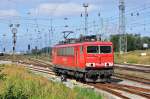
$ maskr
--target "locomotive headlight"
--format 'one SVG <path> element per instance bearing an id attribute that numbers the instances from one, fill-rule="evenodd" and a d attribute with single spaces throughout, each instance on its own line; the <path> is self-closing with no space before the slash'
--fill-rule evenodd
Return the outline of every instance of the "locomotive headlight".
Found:
<path id="1" fill-rule="evenodd" d="M 91 67 L 95 67 L 95 63 L 91 63 Z"/>
<path id="2" fill-rule="evenodd" d="M 113 63 L 109 63 L 109 66 L 113 66 Z"/>
<path id="3" fill-rule="evenodd" d="M 89 67 L 95 67 L 95 63 L 86 63 L 86 66 Z"/>
<path id="4" fill-rule="evenodd" d="M 86 63 L 86 66 L 89 67 L 90 67 L 90 63 Z"/>
<path id="5" fill-rule="evenodd" d="M 113 63 L 107 62 L 109 63 L 105 63 L 105 67 L 109 66 L 113 66 Z"/>

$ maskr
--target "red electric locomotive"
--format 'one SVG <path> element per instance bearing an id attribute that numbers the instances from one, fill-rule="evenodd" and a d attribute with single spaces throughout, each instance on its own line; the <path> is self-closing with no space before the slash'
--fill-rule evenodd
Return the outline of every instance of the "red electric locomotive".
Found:
<path id="1" fill-rule="evenodd" d="M 61 79 L 64 80 L 68 76 L 74 76 L 74 77 L 82 79 L 87 82 L 101 82 L 101 81 L 105 82 L 110 81 L 110 79 L 113 73 L 114 57 L 113 51 L 113 47 L 112 42 L 107 42 L 95 41 L 89 42 L 81 42 L 70 44 L 59 44 L 54 46 L 52 52 L 52 61 L 54 65 L 54 71 L 56 74 L 61 75 Z"/>

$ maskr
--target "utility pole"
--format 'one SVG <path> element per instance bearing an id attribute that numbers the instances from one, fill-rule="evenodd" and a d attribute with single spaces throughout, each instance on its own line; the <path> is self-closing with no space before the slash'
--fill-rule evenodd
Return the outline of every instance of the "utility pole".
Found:
<path id="1" fill-rule="evenodd" d="M 45 40 L 45 44 L 43 45 L 46 45 L 42 48 L 46 47 L 45 48 L 44 52 L 45 50 L 45 57 L 48 53 L 48 49 L 47 42 L 47 36 L 48 38 L 46 31 L 44 35 Z"/>
<path id="2" fill-rule="evenodd" d="M 125 4 L 124 0 L 119 0 L 119 36 L 120 34 L 119 41 L 119 50 L 120 54 L 124 54 L 122 53 L 127 52 L 127 39 L 126 35 L 127 37 L 126 32 L 125 19 Z"/>
<path id="3" fill-rule="evenodd" d="M 29 50 L 31 51 L 29 51 L 31 55 L 32 51 L 32 34 L 31 34 L 29 39 L 30 43 L 29 46 L 30 44 L 30 49 Z"/>
<path id="4" fill-rule="evenodd" d="M 48 54 L 48 59 L 50 62 L 51 52 L 50 54 L 51 50 L 51 47 L 53 43 L 53 33 L 54 29 L 53 24 L 53 18 L 51 16 L 50 21 L 50 29 L 48 31 L 50 32 L 48 33 L 49 39 L 48 37 L 49 43 L 48 42 L 49 45 L 48 46 L 49 50 L 48 48 L 48 52 L 49 56 Z"/>
<path id="5" fill-rule="evenodd" d="M 83 6 L 85 9 L 85 26 L 84 31 L 85 29 L 85 35 L 88 34 L 88 14 L 87 9 L 89 5 L 87 4 L 89 3 L 84 3 Z"/>
<path id="6" fill-rule="evenodd" d="M 50 19 L 50 30 L 49 30 L 49 44 L 50 44 L 50 48 L 52 45 L 53 44 L 53 33 L 54 33 L 54 27 L 53 27 L 53 18 Z M 49 51 L 49 52 L 51 52 Z M 50 53 L 49 54 L 50 54 Z"/>
<path id="7" fill-rule="evenodd" d="M 51 17 L 50 22 L 51 26 L 49 32 L 49 41 L 50 47 L 51 45 L 53 42 L 52 43 L 53 39 L 53 19 Z M 50 53 L 49 52 L 49 54 L 50 54 Z"/>
<path id="8" fill-rule="evenodd" d="M 38 56 L 38 35 L 36 35 L 34 40 L 35 50 L 36 58 L 38 58 L 37 54 Z M 34 29 L 35 33 L 37 33 L 37 29 Z"/>
<path id="9" fill-rule="evenodd" d="M 48 48 L 48 52 L 49 56 L 48 54 L 48 60 L 50 60 L 51 54 L 50 53 L 52 42 L 52 34 L 50 33 L 54 33 L 52 31 L 52 27 L 51 25 L 51 30 L 47 30 L 49 31 L 48 35 L 49 37 L 48 41 L 49 41 L 48 45 L 49 44 L 48 46 L 49 50 Z"/>
<path id="10" fill-rule="evenodd" d="M 98 30 L 100 31 L 99 34 L 100 32 L 99 39 L 101 42 L 102 40 L 103 30 L 104 26 L 103 23 L 104 25 L 103 21 L 103 17 L 102 19 L 101 14 L 99 11 L 98 15 L 100 24 L 99 27 L 100 29 Z"/>
<path id="11" fill-rule="evenodd" d="M 3 52 L 5 53 L 6 48 L 4 47 L 6 47 L 5 45 L 5 41 L 6 37 L 5 39 L 6 35 L 7 34 L 3 34 Z"/>
<path id="12" fill-rule="evenodd" d="M 29 33 L 29 30 L 28 27 L 26 31 L 29 38 L 27 39 L 29 39 L 28 44 L 28 48 L 27 53 L 30 54 L 31 54 L 31 50 L 32 40 L 32 33 L 31 35 L 27 33 Z"/>
<path id="13" fill-rule="evenodd" d="M 96 33 L 96 40 L 99 41 L 100 40 L 99 37 L 100 39 L 100 35 L 99 35 L 97 30 L 96 32 L 97 28 L 96 21 L 94 19 L 93 24 L 93 32 Z"/>

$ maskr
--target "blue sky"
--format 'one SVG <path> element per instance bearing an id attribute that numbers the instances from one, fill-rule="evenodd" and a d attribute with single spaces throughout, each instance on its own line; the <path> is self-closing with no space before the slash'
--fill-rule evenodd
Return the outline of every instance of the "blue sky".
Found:
<path id="1" fill-rule="evenodd" d="M 91 34 L 102 33 L 104 38 L 108 37 L 108 35 L 113 34 L 117 34 L 118 32 L 118 20 L 119 12 L 118 8 L 119 0 L 1 0 L 0 5 L 0 51 L 1 51 L 3 47 L 6 47 L 6 51 L 11 51 L 12 49 L 12 35 L 10 27 L 9 29 L 9 24 L 20 24 L 20 27 L 18 28 L 17 39 L 17 51 L 22 51 L 27 50 L 27 45 L 31 43 L 31 48 L 34 48 L 37 44 L 39 48 L 50 45 L 49 38 L 48 38 L 50 34 L 52 45 L 63 39 L 62 31 L 67 30 L 71 30 L 75 32 L 74 34 L 70 35 L 70 37 L 78 37 L 80 33 L 84 33 L 83 29 L 84 27 L 84 20 L 83 16 L 81 19 L 80 15 L 84 10 L 82 6 L 83 3 L 88 3 L 89 5 L 88 9 L 89 15 L 88 19 L 89 33 L 87 34 Z M 150 36 L 150 20 L 149 15 L 150 17 L 150 1 L 148 0 L 125 0 L 126 6 L 126 31 L 129 33 L 139 33 L 143 36 Z M 51 25 L 50 17 L 51 18 L 53 19 L 53 33 L 49 32 Z M 100 17 L 98 17 L 98 12 L 102 13 Z M 70 26 L 67 28 L 63 27 L 66 25 Z M 65 17 L 69 18 L 67 19 L 69 20 L 64 20 Z M 133 13 L 133 16 L 131 16 L 131 13 Z M 139 13 L 139 16 L 137 16 L 137 13 Z M 7 36 L 2 36 L 5 34 Z M 40 31 L 40 33 L 37 32 Z"/>

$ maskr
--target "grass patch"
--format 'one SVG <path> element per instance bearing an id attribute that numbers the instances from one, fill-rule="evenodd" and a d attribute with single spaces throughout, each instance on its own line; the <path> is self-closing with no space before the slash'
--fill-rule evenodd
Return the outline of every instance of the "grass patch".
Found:
<path id="1" fill-rule="evenodd" d="M 4 64 L 0 64 L 0 72 L 4 67 L 5 65 Z"/>
<path id="2" fill-rule="evenodd" d="M 102 97 L 98 94 L 91 90 L 84 89 L 80 88 L 76 88 L 72 89 L 68 88 L 62 84 L 60 83 L 55 83 L 46 79 L 46 78 L 33 74 L 24 68 L 20 66 L 8 65 L 9 66 L 5 66 L 5 67 L 1 72 L 1 73 L 6 74 L 6 79 L 2 81 L 0 81 L 0 99 L 101 99 Z"/>
<path id="3" fill-rule="evenodd" d="M 150 50 L 145 50 L 147 51 L 143 50 L 144 51 L 140 50 L 142 51 L 138 50 L 140 51 L 133 51 L 120 55 L 117 53 L 115 53 L 115 63 L 125 63 L 123 62 L 138 64 L 145 64 L 150 65 Z M 140 54 L 142 53 L 147 53 L 147 55 L 145 56 L 141 56 Z"/>
<path id="4" fill-rule="evenodd" d="M 94 91 L 89 89 L 89 90 L 82 88 L 76 87 L 75 90 L 78 94 L 79 93 L 76 98 L 77 99 L 102 99 L 97 93 L 93 92 Z"/>

